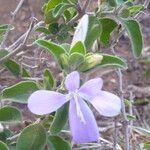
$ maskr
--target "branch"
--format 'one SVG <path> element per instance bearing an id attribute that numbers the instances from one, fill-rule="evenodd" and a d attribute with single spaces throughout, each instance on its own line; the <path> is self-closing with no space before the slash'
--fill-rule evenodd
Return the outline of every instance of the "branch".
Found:
<path id="1" fill-rule="evenodd" d="M 0 59 L 0 63 L 2 63 L 6 61 L 6 60 L 14 55 L 27 46 L 25 45 L 30 34 L 33 28 L 35 21 L 33 17 L 31 20 L 31 21 L 28 31 L 27 31 L 22 43 L 15 49 L 7 55 Z"/>
<path id="2" fill-rule="evenodd" d="M 123 128 L 125 131 L 125 148 L 123 149 L 127 150 L 130 150 L 129 134 L 128 121 L 127 117 L 126 112 L 124 101 L 124 95 L 123 97 L 124 92 L 123 87 L 123 77 L 121 69 L 118 69 L 117 72 L 119 80 L 119 87 L 120 95 L 122 106 L 122 111 L 124 120 L 123 124 Z M 117 56 L 116 52 L 115 51 L 115 47 L 117 43 L 115 41 L 114 43 L 111 47 L 111 49 L 114 55 Z M 117 138 L 116 136 L 115 138 Z M 115 147 L 114 149 L 116 149 Z M 115 140 L 116 142 L 116 139 Z"/>
<path id="3" fill-rule="evenodd" d="M 5 34 L 2 42 L 0 46 L 2 48 L 6 47 L 5 46 L 5 43 L 9 35 L 10 30 L 11 26 L 14 22 L 16 16 L 18 12 L 22 6 L 25 0 L 20 0 L 20 1 L 17 6 L 15 10 L 13 11 L 15 12 L 11 12 L 11 16 L 12 16 L 7 30 Z"/>
<path id="4" fill-rule="evenodd" d="M 16 48 L 19 44 L 23 42 L 23 41 L 26 36 L 27 32 L 25 33 L 21 36 L 11 45 L 7 48 L 7 51 L 11 51 Z M 45 22 L 41 21 L 36 24 L 35 25 L 32 30 L 31 32 L 35 31 L 37 27 L 41 26 L 41 25 Z"/>
<path id="5" fill-rule="evenodd" d="M 81 18 L 82 18 L 82 17 L 86 12 L 91 2 L 91 0 L 86 0 L 85 5 L 84 3 L 83 9 L 80 4 L 79 2 L 77 5 L 77 9 L 78 13 L 73 19 L 68 22 L 68 24 L 71 24 L 77 21 Z"/>

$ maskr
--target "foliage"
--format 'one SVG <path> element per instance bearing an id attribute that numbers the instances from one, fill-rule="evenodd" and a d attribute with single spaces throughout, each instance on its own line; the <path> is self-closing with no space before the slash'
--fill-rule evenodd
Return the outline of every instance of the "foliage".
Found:
<path id="1" fill-rule="evenodd" d="M 42 37 L 38 37 L 32 44 L 33 44 L 46 51 L 47 55 L 52 55 L 63 76 L 60 83 L 49 68 L 45 68 L 41 81 L 34 80 L 31 73 L 21 65 L 13 59 L 10 59 L 9 55 L 12 56 L 9 50 L 2 47 L 0 50 L 0 61 L 5 69 L 12 73 L 17 78 L 21 80 L 18 83 L 4 89 L 0 93 L 2 105 L 7 101 L 26 105 L 31 94 L 36 91 L 41 90 L 48 90 L 59 91 L 64 94 L 66 91 L 64 87 L 64 78 L 73 71 L 77 71 L 85 75 L 94 71 L 109 67 L 117 69 L 121 71 L 127 69 L 128 67 L 127 61 L 113 52 L 113 54 L 108 54 L 100 48 L 97 49 L 93 46 L 97 45 L 107 48 L 112 49 L 112 45 L 117 42 L 122 35 L 126 32 L 131 43 L 133 58 L 140 58 L 143 48 L 143 38 L 140 25 L 135 16 L 139 14 L 144 10 L 144 6 L 141 4 L 136 4 L 131 0 L 101 0 L 94 11 L 89 15 L 86 11 L 87 8 L 82 7 L 79 0 L 48 0 L 44 5 L 42 10 L 44 15 L 43 16 L 44 24 L 37 27 L 32 31 L 38 34 L 42 35 Z M 14 133 L 5 128 L 2 132 L 0 130 L 0 150 L 8 150 L 13 147 L 17 150 L 44 150 L 45 147 L 49 150 L 72 150 L 71 139 L 68 124 L 68 111 L 69 107 L 67 103 L 55 112 L 50 114 L 41 116 L 35 115 L 34 117 L 36 121 L 31 123 L 19 131 L 19 134 Z M 22 123 L 22 114 L 20 110 L 13 106 L 5 105 L 0 108 L 0 121 L 5 127 L 5 124 L 18 123 Z M 2 25 L 0 27 L 0 43 L 3 43 L 4 38 L 9 31 L 13 29 L 12 25 Z M 133 131 L 142 133 L 146 136 L 150 132 L 142 128 L 133 127 Z M 126 113 L 127 121 L 132 121 L 136 120 L 136 116 Z M 142 145 L 145 149 L 149 147 L 150 143 L 147 142 Z M 127 102 L 129 106 L 133 104 Z M 17 137 L 15 142 L 13 137 Z M 86 0 L 87 4 L 90 0 Z M 71 39 L 73 35 L 73 39 L 71 43 Z M 81 83 L 85 83 L 83 79 Z M 81 18 L 85 16 L 84 20 Z"/>

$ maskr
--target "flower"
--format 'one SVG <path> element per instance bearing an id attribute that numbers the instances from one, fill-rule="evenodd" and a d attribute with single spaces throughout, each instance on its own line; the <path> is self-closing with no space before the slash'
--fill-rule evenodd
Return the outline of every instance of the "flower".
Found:
<path id="1" fill-rule="evenodd" d="M 40 90 L 35 92 L 29 97 L 28 102 L 28 107 L 32 113 L 39 115 L 49 114 L 50 113 L 57 110 L 59 108 L 67 102 L 70 101 L 69 108 L 69 122 L 72 135 L 74 142 L 78 144 L 82 143 L 86 143 L 96 141 L 98 141 L 99 137 L 98 127 L 96 123 L 96 121 L 92 112 L 85 101 L 84 100 L 92 104 L 101 115 L 109 117 L 115 116 L 119 114 L 121 109 L 121 102 L 120 98 L 113 94 L 108 92 L 104 91 L 101 90 L 103 83 L 102 79 L 100 78 L 95 78 L 90 80 L 86 82 L 80 87 L 80 79 L 79 74 L 76 70 L 68 75 L 67 76 L 65 80 L 65 84 L 67 91 L 68 89 L 68 94 L 65 95 L 57 92 L 44 90 Z"/>

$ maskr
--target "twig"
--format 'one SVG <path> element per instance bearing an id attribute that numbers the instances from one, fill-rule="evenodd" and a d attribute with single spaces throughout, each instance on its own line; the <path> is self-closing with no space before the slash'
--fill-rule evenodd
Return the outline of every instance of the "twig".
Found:
<path id="1" fill-rule="evenodd" d="M 11 19 L 7 30 L 5 34 L 2 42 L 0 47 L 2 48 L 5 47 L 5 43 L 9 35 L 10 30 L 11 26 L 13 23 L 18 12 L 23 4 L 25 0 L 20 0 L 20 1 L 17 6 L 15 10 L 13 11 L 15 12 L 11 12 L 12 19 L 11 17 Z"/>
<path id="2" fill-rule="evenodd" d="M 31 31 L 32 31 L 34 23 L 34 18 L 32 18 L 31 21 L 28 31 L 26 32 L 26 36 L 24 38 L 22 43 L 15 49 L 7 55 L 0 59 L 0 63 L 3 63 L 4 62 L 9 58 L 17 53 L 22 49 L 26 47 L 26 45 L 25 45 L 29 36 Z"/>
<path id="3" fill-rule="evenodd" d="M 125 131 L 125 148 L 123 149 L 128 150 L 130 150 L 129 135 L 129 134 L 128 130 L 129 132 L 128 127 L 128 121 L 125 108 L 124 99 L 124 95 L 123 97 L 124 92 L 123 87 L 123 77 L 121 69 L 117 69 L 117 72 L 119 80 L 119 86 L 120 96 L 122 104 L 122 111 L 124 120 L 123 127 Z M 112 45 L 111 48 L 112 51 L 115 56 L 117 56 L 116 52 L 115 51 L 115 47 L 117 43 L 115 42 L 116 43 Z"/>
<path id="4" fill-rule="evenodd" d="M 117 139 L 118 133 L 117 124 L 118 120 L 117 122 L 117 117 L 115 117 L 114 122 L 114 131 L 115 129 L 114 134 L 114 139 L 113 146 L 113 150 L 116 150 L 117 144 Z"/>
<path id="5" fill-rule="evenodd" d="M 19 38 L 11 45 L 7 48 L 8 51 L 12 51 L 14 49 L 23 41 L 26 36 L 27 32 L 25 33 Z M 45 22 L 41 21 L 36 24 L 35 25 L 32 30 L 31 32 L 35 31 L 35 29 L 38 29 L 36 28 L 40 26 Z"/>
<path id="6" fill-rule="evenodd" d="M 79 20 L 86 12 L 88 8 L 90 3 L 91 3 L 91 0 L 86 0 L 86 1 L 84 5 L 82 9 L 80 3 L 77 4 L 77 10 L 78 14 L 71 20 L 67 23 L 70 24 L 71 24 Z"/>
<path id="7" fill-rule="evenodd" d="M 82 11 L 85 13 L 87 12 L 85 11 L 87 11 L 92 0 L 86 0 L 86 1 L 83 7 Z"/>

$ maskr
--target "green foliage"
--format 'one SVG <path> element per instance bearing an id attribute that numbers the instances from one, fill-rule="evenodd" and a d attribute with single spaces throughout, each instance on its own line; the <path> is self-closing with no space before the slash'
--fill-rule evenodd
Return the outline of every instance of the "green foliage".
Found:
<path id="1" fill-rule="evenodd" d="M 36 45 L 37 44 L 42 47 L 46 49 L 46 50 L 52 54 L 53 54 L 53 55 L 58 62 L 60 61 L 60 56 L 65 53 L 66 53 L 65 49 L 62 49 L 64 48 L 52 42 L 45 40 L 39 39 L 36 41 Z"/>
<path id="2" fill-rule="evenodd" d="M 68 119 L 68 110 L 69 104 L 68 103 L 66 104 L 59 109 L 56 113 L 53 121 L 50 127 L 50 133 L 52 134 L 56 134 L 60 132 L 62 130 L 66 123 Z"/>
<path id="3" fill-rule="evenodd" d="M 45 6 L 44 10 L 45 22 L 48 24 L 54 22 L 56 22 L 58 18 L 63 12 L 69 8 L 74 6 L 74 4 L 69 2 L 68 0 L 49 0 L 47 4 Z"/>
<path id="4" fill-rule="evenodd" d="M 61 3 L 59 4 L 58 4 L 52 12 L 53 17 L 55 18 L 61 15 L 61 13 L 62 15 L 64 11 L 69 8 L 74 6 L 74 5 L 66 3 Z"/>
<path id="5" fill-rule="evenodd" d="M 150 142 L 145 142 L 143 146 L 143 150 L 149 150 L 150 148 Z"/>
<path id="6" fill-rule="evenodd" d="M 67 74 L 76 70 L 86 75 L 87 72 L 96 69 L 100 69 L 104 67 L 115 67 L 123 70 L 127 69 L 127 61 L 117 56 L 111 55 L 103 53 L 103 45 L 108 47 L 122 35 L 122 31 L 126 30 L 131 41 L 133 54 L 135 58 L 139 58 L 142 52 L 143 46 L 143 39 L 139 23 L 134 18 L 140 11 L 144 10 L 144 5 L 134 5 L 134 0 L 103 0 L 99 1 L 100 5 L 92 12 L 87 17 L 87 22 L 83 22 L 79 31 L 76 41 L 71 42 L 71 39 L 78 23 L 80 23 L 81 15 L 82 17 L 87 10 L 82 10 L 82 5 L 80 6 L 78 0 L 46 0 L 47 3 L 44 5 L 43 9 L 45 25 L 37 27 L 33 32 L 43 33 L 44 37 L 35 41 L 37 45 L 43 48 L 54 57 L 60 68 L 60 74 Z M 50 115 L 36 116 L 38 119 L 36 123 L 28 125 L 20 133 L 16 132 L 19 136 L 17 140 L 12 137 L 16 137 L 16 133 L 12 133 L 12 131 L 5 128 L 5 123 L 18 123 L 22 121 L 22 114 L 18 109 L 12 106 L 2 106 L 0 109 L 0 121 L 4 126 L 4 130 L 0 134 L 0 150 L 42 150 L 46 149 L 51 150 L 71 150 L 72 148 L 70 144 L 60 136 L 64 136 L 69 142 L 70 140 L 66 132 L 61 132 L 63 129 L 68 128 L 68 116 L 69 102 L 56 111 L 56 113 L 51 113 Z M 20 64 L 13 60 L 7 59 L 1 66 L 10 71 L 13 75 L 19 78 L 19 80 L 24 79 L 28 79 L 22 77 L 28 77 L 30 81 L 22 81 L 12 86 L 5 88 L 0 94 L 2 101 L 8 100 L 14 102 L 26 104 L 30 95 L 34 92 L 41 89 L 58 91 L 61 84 L 61 93 L 66 94 L 64 86 L 64 80 L 55 81 L 54 77 L 49 69 L 45 69 L 38 83 L 34 82 L 30 74 Z M 137 100 L 133 103 L 125 99 L 125 103 L 127 107 L 134 106 L 141 106 L 149 104 L 149 100 Z M 129 126 L 133 131 L 145 136 L 150 136 L 150 131 L 140 127 Z M 2 41 L 3 37 L 7 30 L 14 28 L 9 25 L 0 25 L 0 42 Z M 0 50 L 0 59 L 10 53 L 5 49 Z M 136 116 L 126 113 L 128 121 L 136 121 Z M 146 142 L 142 144 L 142 148 L 145 149 L 149 148 L 150 142 Z M 95 50 L 94 49 L 95 43 L 99 44 Z M 83 144 L 78 147 L 82 149 Z M 87 24 L 87 31 L 86 27 Z"/>
<path id="7" fill-rule="evenodd" d="M 128 121 L 135 121 L 136 120 L 136 116 L 128 114 L 127 113 L 127 117 Z"/>
<path id="8" fill-rule="evenodd" d="M 3 100 L 7 100 L 19 103 L 27 103 L 27 101 L 31 93 L 33 93 L 35 91 L 39 90 L 39 88 L 36 83 L 37 82 L 29 81 L 23 81 L 21 82 L 20 82 L 10 87 L 6 88 L 2 91 L 2 96 Z"/>
<path id="9" fill-rule="evenodd" d="M 49 35 L 51 32 L 45 27 L 41 26 L 35 29 L 37 30 L 35 31 L 39 32 Z"/>
<path id="10" fill-rule="evenodd" d="M 98 54 L 94 54 L 90 53 L 92 54 L 87 54 L 85 57 L 85 61 L 79 66 L 79 70 L 82 72 L 84 72 L 89 71 L 93 69 L 100 64 L 101 64 L 103 57 L 102 55 Z"/>
<path id="11" fill-rule="evenodd" d="M 114 67 L 112 66 L 117 67 L 124 69 L 127 69 L 127 64 L 125 60 L 116 56 L 104 54 L 102 55 L 103 57 L 101 64 L 98 66 L 103 67 L 109 67 L 107 66 Z"/>
<path id="12" fill-rule="evenodd" d="M 59 149 L 64 150 L 71 150 L 71 145 L 66 141 L 61 138 L 62 137 L 56 136 L 50 136 L 49 135 L 47 144 L 48 146 L 48 150 L 61 150 Z"/>
<path id="13" fill-rule="evenodd" d="M 133 16 L 140 12 L 140 11 L 144 10 L 144 6 L 139 4 L 140 5 L 134 5 L 130 7 L 128 7 L 128 9 L 130 13 L 131 16 Z"/>
<path id="14" fill-rule="evenodd" d="M 88 28 L 85 41 L 84 43 L 87 50 L 88 48 L 88 50 L 93 46 L 93 42 L 94 43 L 97 38 L 98 40 L 99 35 L 100 36 L 102 28 L 101 30 L 101 24 L 100 24 L 98 19 L 97 18 L 93 16 L 89 16 L 88 27 Z"/>
<path id="15" fill-rule="evenodd" d="M 17 141 L 16 148 L 16 150 L 43 150 L 46 143 L 46 132 L 44 128 L 41 124 L 34 124 L 30 125 L 23 130 L 20 135 Z"/>
<path id="16" fill-rule="evenodd" d="M 6 128 L 3 128 L 5 129 L 1 132 L 0 133 L 0 141 L 6 142 L 7 138 L 11 137 L 13 135 L 12 131 Z"/>
<path id="17" fill-rule="evenodd" d="M 69 67 L 69 71 L 71 71 L 78 70 L 78 69 L 82 63 L 84 63 L 85 58 L 83 54 L 76 52 L 72 53 L 69 57 L 68 65 Z"/>
<path id="18" fill-rule="evenodd" d="M 9 25 L 5 24 L 7 25 L 3 24 L 1 25 L 0 26 L 0 43 L 1 43 L 5 34 L 9 27 Z"/>
<path id="19" fill-rule="evenodd" d="M 117 26 L 116 20 L 115 22 L 113 19 L 109 18 L 102 18 L 101 20 L 100 18 L 100 23 L 102 27 L 102 32 L 100 36 L 100 41 L 104 44 L 106 45 L 110 43 L 109 42 L 111 35 L 112 32 Z"/>
<path id="20" fill-rule="evenodd" d="M 85 55 L 86 53 L 85 45 L 80 41 L 78 41 L 78 42 L 74 44 L 72 48 L 70 49 L 69 54 L 75 53 L 75 52 Z"/>
<path id="21" fill-rule="evenodd" d="M 0 142 L 0 150 L 9 150 L 9 149 L 6 144 L 1 141 Z"/>
<path id="22" fill-rule="evenodd" d="M 30 77 L 29 73 L 27 73 L 29 72 L 20 66 L 22 65 L 20 65 L 16 62 L 13 60 L 8 59 L 8 60 L 4 62 L 5 67 L 14 75 L 18 77 L 20 76 L 21 78 L 21 76 L 24 77 Z"/>
<path id="23" fill-rule="evenodd" d="M 54 35 L 58 33 L 59 29 L 58 23 L 52 23 L 50 24 L 49 24 L 48 28 L 51 34 L 52 33 Z"/>
<path id="24" fill-rule="evenodd" d="M 53 76 L 50 71 L 46 69 L 44 72 L 43 76 L 43 80 L 45 89 L 50 90 L 54 88 L 56 83 L 55 82 L 54 78 L 53 77 Z"/>
<path id="25" fill-rule="evenodd" d="M 125 20 L 124 23 L 124 25 L 128 33 L 129 37 L 131 41 L 133 54 L 135 58 L 139 58 L 142 52 L 143 46 L 143 40 L 141 31 L 139 23 L 135 20 Z"/>
<path id="26" fill-rule="evenodd" d="M 7 55 L 9 52 L 5 50 L 0 50 L 0 59 Z"/>
<path id="27" fill-rule="evenodd" d="M 22 121 L 22 117 L 21 113 L 17 108 L 10 106 L 5 106 L 1 108 L 0 109 L 0 122 L 11 123 L 21 122 Z"/>

